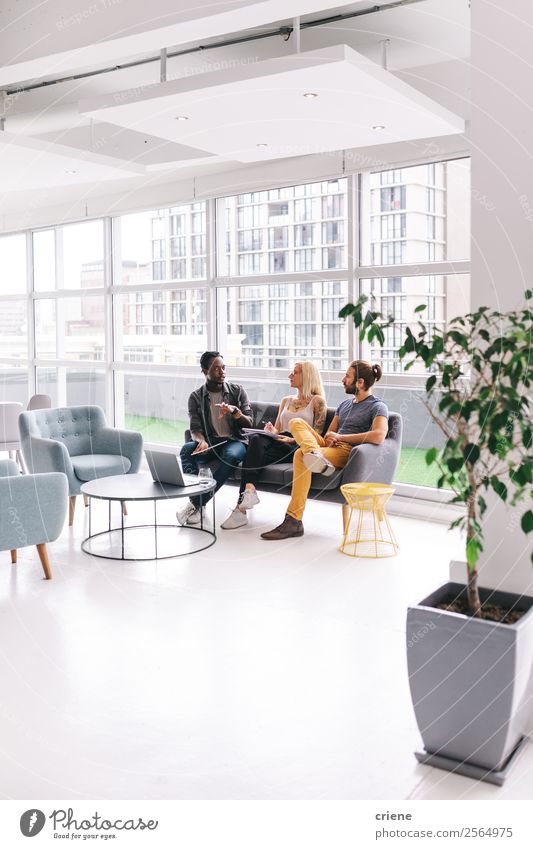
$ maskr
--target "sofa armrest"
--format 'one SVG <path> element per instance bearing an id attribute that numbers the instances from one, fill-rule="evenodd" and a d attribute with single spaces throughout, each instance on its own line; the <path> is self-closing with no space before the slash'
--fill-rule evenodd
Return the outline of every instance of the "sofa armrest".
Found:
<path id="1" fill-rule="evenodd" d="M 112 454 L 124 456 L 130 460 L 131 465 L 129 473 L 133 474 L 139 471 L 143 453 L 143 437 L 140 433 L 128 430 L 124 430 L 108 427 L 104 427 L 95 432 L 92 439 L 92 447 L 93 453 Z"/>
<path id="2" fill-rule="evenodd" d="M 363 444 L 353 447 L 344 470 L 341 483 L 370 482 L 376 483 L 391 484 L 393 480 L 399 457 L 399 443 L 392 439 L 386 439 L 381 445 Z"/>
<path id="3" fill-rule="evenodd" d="M 22 475 L 0 478 L 0 550 L 21 548 L 30 545 L 37 545 L 55 540 L 61 532 L 66 517 L 68 488 L 67 478 L 63 473 L 52 473 Z"/>

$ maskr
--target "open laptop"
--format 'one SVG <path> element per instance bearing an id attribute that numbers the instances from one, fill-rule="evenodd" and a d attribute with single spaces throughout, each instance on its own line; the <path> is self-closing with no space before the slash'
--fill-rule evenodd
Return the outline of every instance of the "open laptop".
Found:
<path id="1" fill-rule="evenodd" d="M 177 456 L 171 453 L 160 451 L 153 451 L 145 448 L 145 454 L 152 477 L 155 482 L 179 487 L 198 486 L 202 484 L 202 479 L 195 475 L 184 474 Z"/>

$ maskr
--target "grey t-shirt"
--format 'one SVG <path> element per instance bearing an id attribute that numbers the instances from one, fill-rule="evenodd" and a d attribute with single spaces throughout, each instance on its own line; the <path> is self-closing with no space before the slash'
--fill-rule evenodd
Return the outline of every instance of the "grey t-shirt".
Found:
<path id="1" fill-rule="evenodd" d="M 369 432 L 372 428 L 372 424 L 376 416 L 383 416 L 388 418 L 388 409 L 385 403 L 371 395 L 362 401 L 354 403 L 351 399 L 342 402 L 336 410 L 336 414 L 339 418 L 338 434 L 355 434 Z"/>
<path id="2" fill-rule="evenodd" d="M 214 431 L 219 437 L 232 438 L 232 433 L 229 420 L 227 415 L 220 417 L 219 410 L 215 405 L 223 402 L 223 391 L 221 390 L 218 392 L 214 392 L 208 391 L 208 393 L 210 404 L 211 424 Z"/>

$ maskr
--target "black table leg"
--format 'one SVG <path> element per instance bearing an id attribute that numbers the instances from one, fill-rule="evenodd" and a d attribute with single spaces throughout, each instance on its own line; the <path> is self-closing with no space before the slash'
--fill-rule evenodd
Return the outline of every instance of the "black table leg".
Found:
<path id="1" fill-rule="evenodd" d="M 155 557 L 156 561 L 158 559 L 157 538 L 157 500 L 154 499 L 154 529 L 155 551 Z"/>
<path id="2" fill-rule="evenodd" d="M 124 512 L 123 508 L 124 502 L 120 500 L 121 516 L 121 559 L 124 559 Z"/>

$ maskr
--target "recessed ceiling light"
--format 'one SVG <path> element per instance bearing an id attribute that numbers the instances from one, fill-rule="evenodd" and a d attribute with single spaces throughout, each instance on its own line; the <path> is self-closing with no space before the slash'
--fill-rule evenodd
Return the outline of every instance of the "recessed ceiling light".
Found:
<path id="1" fill-rule="evenodd" d="M 304 99 L 305 98 L 312 99 L 318 97 L 318 94 L 313 92 L 307 92 L 303 94 Z"/>
<path id="2" fill-rule="evenodd" d="M 176 118 L 177 121 L 185 121 L 189 120 L 189 117 L 184 115 L 180 115 L 176 116 Z"/>
<path id="3" fill-rule="evenodd" d="M 382 131 L 386 128 L 385 127 L 384 125 L 376 125 L 372 126 L 372 129 L 376 131 Z"/>
<path id="4" fill-rule="evenodd" d="M 268 146 L 268 144 L 266 143 L 258 143 L 257 146 L 259 148 L 267 148 Z"/>
<path id="5" fill-rule="evenodd" d="M 77 171 L 75 170 L 74 170 L 69 169 L 65 170 L 65 173 L 69 175 L 73 175 L 77 174 Z"/>

